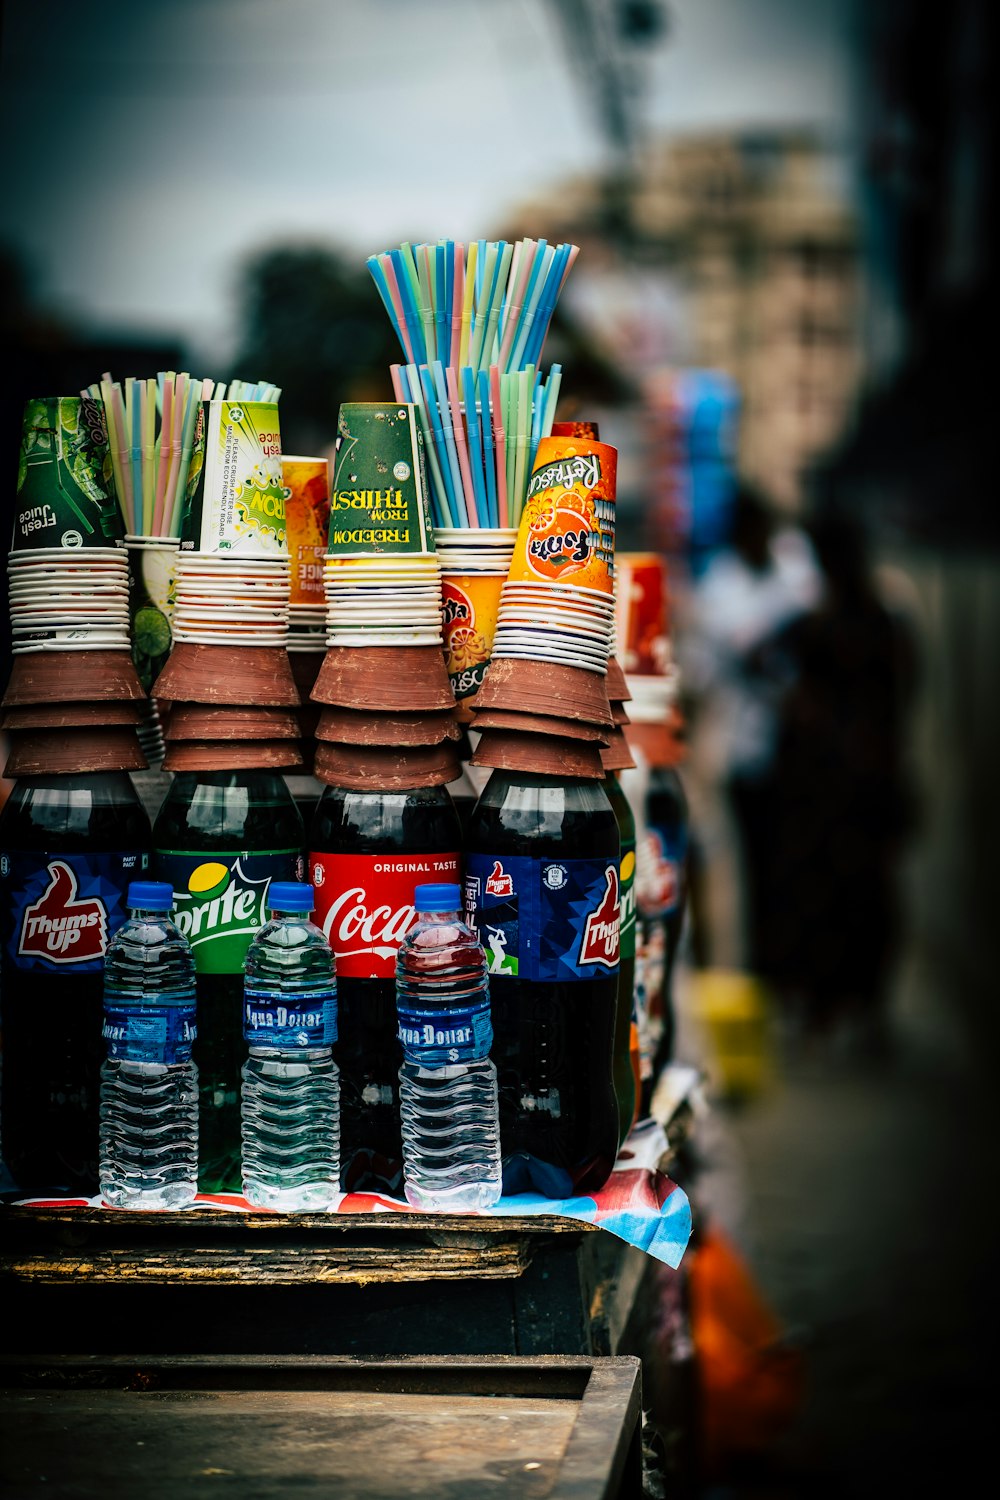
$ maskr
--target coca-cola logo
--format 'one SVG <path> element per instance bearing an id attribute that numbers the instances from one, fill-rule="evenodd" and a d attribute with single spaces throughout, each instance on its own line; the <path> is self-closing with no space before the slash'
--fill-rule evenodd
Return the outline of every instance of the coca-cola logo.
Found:
<path id="1" fill-rule="evenodd" d="M 314 853 L 310 857 L 310 879 L 316 891 L 316 921 L 326 936 L 335 955 L 338 975 L 356 978 L 385 978 L 393 976 L 398 945 L 415 922 L 414 888 L 422 882 L 458 879 L 458 853 L 427 855 L 367 855 Z"/>
<path id="2" fill-rule="evenodd" d="M 605 888 L 597 908 L 586 919 L 578 961 L 579 966 L 598 964 L 610 969 L 618 966 L 620 934 L 620 905 L 618 872 L 614 865 L 609 865 L 605 871 Z"/>
<path id="3" fill-rule="evenodd" d="M 491 874 L 487 877 L 485 889 L 488 894 L 502 897 L 513 895 L 514 889 L 512 877 L 504 871 L 501 861 L 495 861 Z"/>
<path id="4" fill-rule="evenodd" d="M 82 963 L 98 959 L 104 954 L 107 938 L 107 914 L 104 904 L 97 898 L 78 899 L 78 882 L 74 870 L 61 860 L 52 860 L 48 866 L 49 882 L 37 901 L 25 907 L 18 944 L 18 955 L 44 958 L 53 963 L 62 965 Z"/>
<path id="5" fill-rule="evenodd" d="M 376 905 L 370 910 L 366 904 L 367 893 L 361 886 L 344 891 L 332 901 L 323 923 L 323 930 L 337 958 L 349 958 L 355 954 L 375 954 L 384 958 L 393 958 L 400 942 L 414 922 L 415 910 L 412 904 L 405 904 L 397 908 L 387 905 Z"/>

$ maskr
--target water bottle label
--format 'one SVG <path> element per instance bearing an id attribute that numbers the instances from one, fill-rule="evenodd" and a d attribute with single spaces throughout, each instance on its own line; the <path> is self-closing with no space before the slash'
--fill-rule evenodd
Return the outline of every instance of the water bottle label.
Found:
<path id="1" fill-rule="evenodd" d="M 617 972 L 619 963 L 621 911 L 618 862 L 604 859 L 538 860 L 523 856 L 492 856 L 471 853 L 466 860 L 465 896 L 469 921 L 476 926 L 487 954 L 489 973 L 543 981 L 591 980 Z"/>
<path id="2" fill-rule="evenodd" d="M 676 909 L 682 898 L 683 869 L 686 856 L 686 835 L 682 832 L 671 834 L 655 827 L 647 827 L 636 847 L 636 899 L 639 910 L 646 916 L 668 915 Z"/>
<path id="3" fill-rule="evenodd" d="M 311 992 L 306 996 L 293 997 L 264 990 L 253 989 L 248 986 L 244 991 L 243 1037 L 248 1044 L 270 1046 L 287 1050 L 331 1045 L 337 1041 L 337 1002 L 336 989 Z"/>
<path id="4" fill-rule="evenodd" d="M 490 1008 L 488 1002 L 469 1008 L 426 1009 L 410 1006 L 398 1006 L 398 1035 L 407 1060 L 426 1066 L 446 1066 L 453 1063 L 479 1061 L 488 1056 L 493 1040 Z"/>
<path id="5" fill-rule="evenodd" d="M 635 957 L 636 948 L 636 899 L 635 895 L 636 855 L 634 843 L 629 842 L 622 845 L 619 867 L 620 883 L 620 958 L 623 962 Z"/>
<path id="6" fill-rule="evenodd" d="M 335 955 L 337 976 L 355 978 L 394 978 L 397 947 L 415 922 L 413 896 L 416 885 L 429 882 L 456 882 L 460 879 L 458 851 L 434 854 L 366 855 L 319 852 L 309 855 L 309 877 L 315 888 L 316 907 L 313 920 L 323 931 Z"/>
<path id="7" fill-rule="evenodd" d="M 128 883 L 144 871 L 149 856 L 142 853 L 57 854 L 12 852 L 0 854 L 0 919 L 4 955 L 17 969 L 77 973 L 100 971 L 108 942 L 123 924 L 128 914 L 125 901 Z"/>
<path id="8" fill-rule="evenodd" d="M 105 1003 L 103 1033 L 109 1059 L 172 1065 L 189 1062 L 192 1055 L 192 1044 L 197 1037 L 196 1008 L 193 997 L 190 1003 L 166 1005 L 147 1004 L 135 1005 Z"/>
<path id="9" fill-rule="evenodd" d="M 304 860 L 299 848 L 248 853 L 239 851 L 201 853 L 155 850 L 153 867 L 157 879 L 171 882 L 175 893 L 175 922 L 190 944 L 198 974 L 241 974 L 249 942 L 266 920 L 266 896 L 272 880 L 287 881 L 304 878 Z"/>

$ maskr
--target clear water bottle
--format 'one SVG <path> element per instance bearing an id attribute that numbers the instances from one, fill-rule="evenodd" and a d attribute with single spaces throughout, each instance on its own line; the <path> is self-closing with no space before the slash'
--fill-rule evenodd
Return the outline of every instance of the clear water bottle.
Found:
<path id="1" fill-rule="evenodd" d="M 476 934 L 463 920 L 460 886 L 443 883 L 417 885 L 413 900 L 417 921 L 400 944 L 396 968 L 397 1015 L 404 1060 L 399 1072 L 405 1196 L 414 1207 L 455 1211 L 490 1208 L 500 1197 L 501 1183 L 497 1074 L 489 1055 L 492 1039 L 486 956 Z"/>
<path id="2" fill-rule="evenodd" d="M 107 1053 L 100 1075 L 99 1183 L 102 1196 L 109 1205 L 130 1210 L 179 1208 L 193 1200 L 197 1190 L 198 1146 L 198 1074 L 191 1053 L 196 1034 L 195 967 L 189 944 L 169 916 L 175 900 L 170 884 L 145 881 L 130 883 L 125 901 L 131 913 L 109 944 L 104 963 L 104 1037 Z"/>
<path id="3" fill-rule="evenodd" d="M 245 961 L 244 996 L 244 1037 L 250 1052 L 242 1071 L 242 1179 L 244 1195 L 251 1204 L 283 1211 L 321 1211 L 329 1207 L 339 1191 L 340 1119 L 339 1071 L 331 1051 L 337 1036 L 337 999 L 334 957 L 323 932 L 308 919 L 315 905 L 314 887 L 301 882 L 272 882 L 265 901 L 271 917 L 250 944 Z"/>

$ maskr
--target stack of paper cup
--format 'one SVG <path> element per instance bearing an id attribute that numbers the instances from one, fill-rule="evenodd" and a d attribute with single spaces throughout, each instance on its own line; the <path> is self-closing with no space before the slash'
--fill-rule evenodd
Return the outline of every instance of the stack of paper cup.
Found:
<path id="1" fill-rule="evenodd" d="M 288 631 L 289 569 L 288 558 L 248 558 L 229 555 L 186 552 L 178 557 L 174 608 L 173 631 L 175 641 L 228 646 L 236 644 L 252 647 L 286 647 Z"/>
<path id="2" fill-rule="evenodd" d="M 605 680 L 609 656 L 614 648 L 614 512 L 617 450 L 586 435 L 543 438 L 539 443 L 508 575 L 502 587 L 488 671 L 475 699 L 473 728 L 481 733 L 471 764 L 533 770 L 542 774 L 603 776 L 600 747 L 607 748 L 613 721 Z"/>
<path id="3" fill-rule="evenodd" d="M 316 729 L 315 775 L 328 783 L 352 787 L 440 785 L 460 775 L 456 742 L 455 701 L 443 654 L 441 575 L 430 519 L 422 435 L 415 407 L 404 403 L 346 403 L 340 408 L 338 450 L 331 493 L 327 556 L 325 560 L 326 654 L 310 695 L 321 710 Z"/>
<path id="4" fill-rule="evenodd" d="M 460 723 L 471 723 L 475 696 L 482 683 L 491 655 L 502 589 L 510 567 L 517 536 L 517 528 L 439 528 L 434 535 L 440 564 L 445 654 Z"/>
<path id="5" fill-rule="evenodd" d="M 128 561 L 103 475 L 107 439 L 101 423 L 100 404 L 76 398 L 47 398 L 27 402 L 24 416 L 22 466 L 8 566 L 12 669 L 3 700 L 0 726 L 8 736 L 10 751 L 3 773 L 8 776 L 143 769 L 148 765 L 136 732 L 145 695 L 131 659 Z"/>
<path id="6" fill-rule="evenodd" d="M 322 456 L 282 456 L 282 467 L 284 482 L 286 535 L 290 567 L 289 624 L 287 649 L 293 653 L 324 652 L 326 641 L 326 602 L 324 594 L 324 564 L 328 543 L 330 499 L 328 460 Z"/>
<path id="7" fill-rule="evenodd" d="M 144 689 L 148 693 L 169 657 L 171 646 L 175 578 L 179 539 L 146 535 L 125 535 L 129 564 L 130 588 L 130 623 L 133 661 Z M 161 766 L 165 751 L 161 714 L 156 701 L 150 697 L 145 704 L 139 730 L 140 742 L 151 766 Z"/>

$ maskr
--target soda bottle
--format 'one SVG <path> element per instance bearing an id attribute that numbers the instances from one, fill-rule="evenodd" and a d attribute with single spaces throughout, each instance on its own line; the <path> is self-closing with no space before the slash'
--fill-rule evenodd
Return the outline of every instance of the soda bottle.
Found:
<path id="1" fill-rule="evenodd" d="M 314 907 L 314 890 L 309 884 L 272 881 L 267 898 L 269 919 L 252 940 L 245 959 L 244 1004 L 244 1037 L 250 1051 L 242 1073 L 242 1172 L 244 1196 L 254 1205 L 287 1211 L 328 1209 L 339 1189 L 339 1073 L 331 1051 L 337 1035 L 337 994 L 333 955 L 323 933 L 308 918 Z"/>
<path id="2" fill-rule="evenodd" d="M 165 1209 L 182 1207 L 194 1199 L 197 1189 L 198 1137 L 198 1079 L 191 1052 L 196 1030 L 195 970 L 189 943 L 170 919 L 174 893 L 168 884 L 147 881 L 130 883 L 126 897 L 130 915 L 108 945 L 104 971 L 104 1038 L 108 1052 L 100 1074 L 100 1190 L 108 1205 L 128 1209 Z"/>
<path id="3" fill-rule="evenodd" d="M 15 782 L 0 817 L 0 972 L 3 1018 L 2 1147 L 7 1168 L 21 1192 L 29 1196 L 94 1196 L 98 1190 L 99 1085 L 102 1060 L 102 972 L 107 943 L 125 920 L 127 883 L 145 870 L 150 844 L 150 824 L 127 772 L 24 777 Z"/>
<path id="4" fill-rule="evenodd" d="M 619 879 L 621 908 L 619 971 L 616 1003 L 613 1054 L 613 1076 L 619 1116 L 619 1148 L 623 1143 L 635 1119 L 638 1103 L 631 1054 L 633 1018 L 636 932 L 636 915 L 634 889 L 636 836 L 634 815 L 620 784 L 618 772 L 610 771 L 605 775 L 604 786 L 616 818 L 620 842 Z"/>
<path id="5" fill-rule="evenodd" d="M 415 882 L 458 880 L 461 837 L 457 815 L 446 787 L 415 788 L 389 792 L 352 790 L 328 785 L 318 805 L 309 838 L 309 877 L 316 889 L 316 920 L 334 951 L 338 984 L 338 1059 L 341 1085 L 341 1180 L 344 1191 L 368 1191 L 399 1195 L 402 1190 L 402 1149 L 399 1107 L 399 1073 L 402 1057 L 397 1031 L 395 996 L 395 964 L 398 945 L 415 921 L 413 894 Z"/>
<path id="6" fill-rule="evenodd" d="M 463 920 L 461 886 L 449 883 L 427 883 L 416 886 L 413 899 L 417 920 L 399 946 L 396 965 L 396 998 L 399 1034 L 404 1060 L 399 1073 L 405 1196 L 417 1208 L 463 1210 L 491 1208 L 501 1194 L 501 1172 L 496 1068 L 488 1056 L 493 1038 L 485 954 L 475 932 Z"/>
<path id="7" fill-rule="evenodd" d="M 499 1093 L 505 1193 L 535 1190 L 553 1198 L 595 1190 L 606 1181 L 617 1155 L 619 1119 L 612 1069 L 619 960 L 619 837 L 617 821 L 602 783 L 578 778 L 559 781 L 545 775 L 494 770 L 469 821 L 466 866 L 466 907 L 487 953 Z"/>
<path id="8" fill-rule="evenodd" d="M 155 876 L 170 883 L 175 893 L 175 922 L 190 943 L 195 960 L 199 1034 L 193 1051 L 199 1074 L 200 1110 L 199 1190 L 204 1193 L 240 1192 L 240 1073 L 245 1054 L 242 1031 L 244 962 L 249 943 L 264 922 L 264 904 L 271 879 L 290 881 L 304 874 L 304 833 L 301 817 L 281 775 L 261 770 L 178 772 L 152 827 Z"/>

